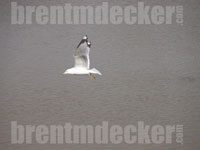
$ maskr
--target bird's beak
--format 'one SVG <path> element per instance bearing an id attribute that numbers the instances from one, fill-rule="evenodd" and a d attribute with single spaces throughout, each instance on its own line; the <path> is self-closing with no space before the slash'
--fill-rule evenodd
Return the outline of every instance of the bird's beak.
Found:
<path id="1" fill-rule="evenodd" d="M 63 71 L 63 75 L 66 75 L 65 71 L 64 73 Z"/>

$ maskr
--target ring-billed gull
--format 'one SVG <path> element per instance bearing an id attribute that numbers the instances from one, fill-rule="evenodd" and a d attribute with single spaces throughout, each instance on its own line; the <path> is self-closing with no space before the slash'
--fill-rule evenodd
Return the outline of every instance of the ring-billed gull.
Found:
<path id="1" fill-rule="evenodd" d="M 67 74 L 76 74 L 81 75 L 88 74 L 92 79 L 96 79 L 96 78 L 93 74 L 103 75 L 98 71 L 98 70 L 94 68 L 90 69 L 90 62 L 89 55 L 91 44 L 91 42 L 88 42 L 88 38 L 87 35 L 85 35 L 80 42 L 77 47 L 75 51 L 74 56 L 75 63 L 73 68 L 68 69 L 63 73 L 64 75 Z"/>

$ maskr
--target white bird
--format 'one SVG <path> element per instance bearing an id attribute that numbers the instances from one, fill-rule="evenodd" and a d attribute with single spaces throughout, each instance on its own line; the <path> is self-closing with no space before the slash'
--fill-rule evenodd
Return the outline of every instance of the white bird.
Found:
<path id="1" fill-rule="evenodd" d="M 68 69 L 63 73 L 64 75 L 67 74 L 76 74 L 81 75 L 88 74 L 92 79 L 96 79 L 96 78 L 93 74 L 103 75 L 98 71 L 98 70 L 94 68 L 90 69 L 90 62 L 89 55 L 91 44 L 91 42 L 88 42 L 88 38 L 87 35 L 83 37 L 83 38 L 78 45 L 75 51 L 74 56 L 75 63 L 73 68 Z"/>

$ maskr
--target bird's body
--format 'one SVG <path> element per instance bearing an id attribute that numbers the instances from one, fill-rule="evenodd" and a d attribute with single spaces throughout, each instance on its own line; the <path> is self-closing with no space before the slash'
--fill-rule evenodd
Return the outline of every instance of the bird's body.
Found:
<path id="1" fill-rule="evenodd" d="M 74 67 L 66 70 L 63 74 L 73 74 L 82 75 L 86 74 L 90 75 L 91 78 L 95 79 L 95 76 L 92 74 L 97 74 L 101 75 L 101 73 L 96 69 L 95 68 L 91 69 L 90 68 L 90 62 L 89 55 L 91 44 L 88 40 L 87 36 L 84 36 L 83 38 L 77 47 L 74 54 L 74 61 L 75 59 Z"/>
<path id="2" fill-rule="evenodd" d="M 89 70 L 85 68 L 81 67 L 75 67 L 68 69 L 67 74 L 79 74 L 77 75 L 85 74 L 89 74 Z"/>
<path id="3" fill-rule="evenodd" d="M 74 67 L 72 68 L 71 68 L 67 70 L 67 74 L 76 74 L 80 75 L 83 74 L 81 75 L 87 74 L 91 74 L 89 73 L 93 74 L 97 74 L 102 75 L 99 71 L 94 68 L 92 69 L 87 69 L 83 67 Z"/>

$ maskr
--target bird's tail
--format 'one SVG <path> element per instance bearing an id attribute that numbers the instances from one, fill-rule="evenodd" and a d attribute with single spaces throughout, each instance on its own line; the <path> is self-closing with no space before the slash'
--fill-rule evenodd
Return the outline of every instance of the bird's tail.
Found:
<path id="1" fill-rule="evenodd" d="M 90 68 L 90 73 L 102 75 L 100 72 L 101 71 L 96 70 L 98 69 L 93 68 L 91 70 Z"/>

